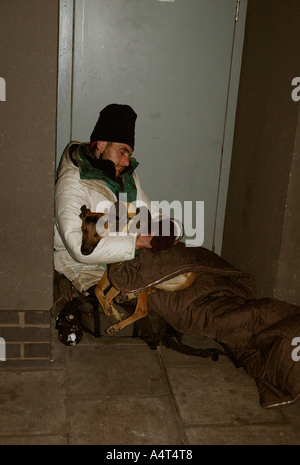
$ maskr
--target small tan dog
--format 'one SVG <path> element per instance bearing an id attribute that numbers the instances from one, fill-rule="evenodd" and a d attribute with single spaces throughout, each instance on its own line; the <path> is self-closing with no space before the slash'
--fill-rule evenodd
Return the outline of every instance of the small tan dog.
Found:
<path id="1" fill-rule="evenodd" d="M 106 333 L 111 335 L 140 319 L 148 315 L 147 304 L 147 295 L 152 292 L 155 292 L 155 288 L 167 291 L 176 291 L 185 289 L 192 285 L 196 278 L 196 273 L 192 272 L 182 274 L 165 282 L 143 290 L 136 294 L 126 294 L 126 301 L 137 297 L 137 303 L 134 313 L 126 318 L 125 315 L 117 311 L 113 304 L 113 300 L 120 294 L 121 291 L 112 286 L 108 278 L 107 270 L 95 288 L 95 294 L 101 305 L 106 316 L 114 316 L 119 322 L 106 329 Z M 105 214 L 91 212 L 85 205 L 81 207 L 80 217 L 82 220 L 82 240 L 81 253 L 88 256 L 94 249 L 99 242 L 107 233 L 109 225 L 107 220 L 102 227 L 103 235 L 98 234 L 96 225 L 98 220 L 102 218 Z M 154 251 L 168 248 L 176 244 L 174 229 L 170 228 L 170 234 L 168 237 L 159 235 L 153 237 L 151 244 Z M 130 230 L 130 220 L 135 216 L 137 211 L 131 211 L 127 204 L 127 224 L 126 231 Z M 118 230 L 119 226 L 119 217 L 117 212 L 116 230 Z M 116 211 L 118 211 L 119 205 L 115 205 Z M 159 232 L 162 229 L 160 224 Z"/>

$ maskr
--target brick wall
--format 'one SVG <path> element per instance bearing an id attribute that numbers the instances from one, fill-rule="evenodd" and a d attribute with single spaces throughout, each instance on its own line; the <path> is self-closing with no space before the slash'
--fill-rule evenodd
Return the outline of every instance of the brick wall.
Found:
<path id="1" fill-rule="evenodd" d="M 27 361 L 49 360 L 50 356 L 50 315 L 49 311 L 0 311 L 0 334 L 2 345 L 5 341 L 6 362 L 14 361 L 18 360 Z M 1 359 L 1 350 L 0 357 Z"/>

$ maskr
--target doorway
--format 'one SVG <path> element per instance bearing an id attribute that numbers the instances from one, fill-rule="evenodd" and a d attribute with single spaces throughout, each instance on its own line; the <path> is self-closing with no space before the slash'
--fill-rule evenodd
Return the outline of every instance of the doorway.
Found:
<path id="1" fill-rule="evenodd" d="M 199 202 L 204 202 L 204 241 L 202 245 L 220 254 L 221 249 L 234 126 L 247 4 L 247 0 L 177 0 L 170 2 L 150 0 L 60 0 L 60 39 L 57 158 L 58 162 L 65 145 L 71 140 L 88 141 L 100 110 L 110 103 L 130 104 L 138 115 L 136 127 L 136 143 L 134 155 L 140 164 L 137 173 L 144 189 L 153 201 L 190 202 L 194 207 Z M 197 212 L 193 209 L 194 227 Z"/>

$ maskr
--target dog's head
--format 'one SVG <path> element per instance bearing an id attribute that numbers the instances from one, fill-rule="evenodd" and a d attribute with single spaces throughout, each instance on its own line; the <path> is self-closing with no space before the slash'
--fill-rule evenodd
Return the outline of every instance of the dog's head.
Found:
<path id="1" fill-rule="evenodd" d="M 91 254 L 101 239 L 109 233 L 107 232 L 116 232 L 126 230 L 129 219 L 133 217 L 136 209 L 132 210 L 132 205 L 121 202 L 117 202 L 112 205 L 108 212 L 102 213 L 91 212 L 91 210 L 84 205 L 81 208 L 80 217 L 82 221 L 82 239 L 81 252 L 83 255 L 87 255 Z M 104 217 L 99 224 L 98 220 L 103 217 Z"/>
<path id="2" fill-rule="evenodd" d="M 172 220 L 165 219 L 152 223 L 151 215 L 146 207 L 141 207 L 131 211 L 127 204 L 116 202 L 107 214 L 93 212 L 84 205 L 81 208 L 80 218 L 82 219 L 82 237 L 81 254 L 86 255 L 91 254 L 101 239 L 110 231 L 117 232 L 121 230 L 131 233 L 138 231 L 143 235 L 154 233 L 151 243 L 152 249 L 154 252 L 168 248 L 177 243 L 176 238 L 176 229 Z M 97 226 L 97 221 L 104 216 L 101 231 Z"/>

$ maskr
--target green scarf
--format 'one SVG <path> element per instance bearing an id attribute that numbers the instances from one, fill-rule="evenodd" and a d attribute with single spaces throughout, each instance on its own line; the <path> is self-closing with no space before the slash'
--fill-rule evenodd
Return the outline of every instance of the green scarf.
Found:
<path id="1" fill-rule="evenodd" d="M 137 191 L 133 175 L 134 170 L 135 170 L 139 163 L 132 156 L 130 159 L 130 165 L 126 169 L 122 176 L 123 180 L 123 186 L 116 181 L 111 178 L 105 173 L 100 169 L 93 167 L 89 160 L 89 156 L 87 152 L 88 148 L 87 148 L 86 144 L 81 144 L 72 154 L 72 158 L 75 159 L 78 165 L 81 179 L 98 179 L 104 181 L 106 185 L 116 196 L 119 201 L 120 194 L 125 193 L 127 196 L 127 202 L 135 202 L 137 197 Z"/>

